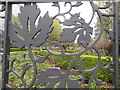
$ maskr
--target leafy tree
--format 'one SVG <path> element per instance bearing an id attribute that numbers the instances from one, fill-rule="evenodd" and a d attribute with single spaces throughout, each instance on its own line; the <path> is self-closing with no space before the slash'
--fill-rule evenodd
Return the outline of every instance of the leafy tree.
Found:
<path id="1" fill-rule="evenodd" d="M 98 45 L 97 45 L 99 49 L 104 49 L 109 50 L 109 53 L 112 49 L 112 43 L 110 42 L 109 41 L 108 33 L 107 32 L 103 32 L 103 33 L 100 40 L 99 39 Z M 105 28 L 111 31 L 112 31 L 113 21 L 114 20 L 110 17 L 105 17 L 104 15 L 103 20 L 103 24 Z M 112 8 L 113 10 L 112 5 L 110 8 L 103 10 L 103 13 L 110 14 L 112 14 Z M 102 7 L 106 5 L 107 4 L 103 1 L 99 1 L 101 2 L 96 2 L 96 5 Z M 100 23 L 99 18 L 97 18 L 96 26 L 98 31 L 100 29 L 100 25 L 99 21 Z M 118 11 L 119 9 L 119 14 L 120 12 L 120 7 L 119 5 Z M 117 3 L 120 5 L 120 1 Z M 119 15 L 120 18 L 120 14 Z M 103 40 L 104 40 L 104 41 L 103 42 Z"/>
<path id="2" fill-rule="evenodd" d="M 12 18 L 13 22 L 18 22 L 16 23 L 20 24 L 21 27 L 22 25 L 17 15 L 16 17 L 14 14 L 12 14 Z"/>
<path id="3" fill-rule="evenodd" d="M 54 28 L 49 37 L 48 40 L 48 41 L 52 42 L 50 41 L 58 41 L 60 37 L 60 35 L 62 31 L 62 26 L 60 24 L 58 19 L 54 19 L 53 21 L 53 25 L 52 25 Z"/>
<path id="4" fill-rule="evenodd" d="M 103 24 L 106 29 L 111 30 L 112 30 L 112 18 L 110 17 L 103 17 Z M 102 7 L 106 5 L 107 4 L 103 1 L 98 2 L 94 3 L 98 6 L 101 6 Z M 112 7 L 109 8 L 102 11 L 105 13 L 108 14 L 112 14 Z M 99 18 L 97 18 L 96 26 L 98 30 L 99 28 L 100 30 Z M 120 13 L 120 1 L 118 2 L 119 6 L 118 8 L 119 12 Z M 119 18 L 120 16 L 120 15 L 119 13 Z"/>

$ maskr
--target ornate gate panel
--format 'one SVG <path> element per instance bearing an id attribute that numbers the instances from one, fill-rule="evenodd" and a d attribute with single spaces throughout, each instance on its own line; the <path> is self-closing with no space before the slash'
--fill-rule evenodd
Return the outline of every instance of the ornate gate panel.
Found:
<path id="1" fill-rule="evenodd" d="M 118 67 L 119 63 L 118 52 L 118 2 L 108 2 L 103 6 L 97 6 L 94 1 L 89 1 L 85 2 L 77 0 L 66 0 L 62 1 L 54 0 L 36 0 L 32 1 L 26 2 L 28 1 L 11 1 L 1 2 L 2 8 L 0 12 L 5 12 L 5 20 L 3 36 L 4 38 L 4 45 L 2 65 L 2 88 L 16 88 L 20 87 L 21 88 L 83 88 L 82 86 L 87 84 L 86 88 L 90 88 L 93 83 L 97 86 L 105 84 L 104 80 L 100 80 L 98 77 L 98 73 L 101 69 L 106 70 L 109 72 L 113 81 L 111 88 L 118 88 L 119 73 L 118 72 L 119 68 Z M 102 37 L 105 32 L 109 39 L 112 43 L 113 52 L 112 57 L 103 57 L 100 50 L 97 46 Z M 88 3 L 92 11 L 90 19 L 86 21 L 86 18 L 81 17 L 80 9 L 86 9 L 81 7 L 85 4 L 83 3 Z M 62 30 L 56 40 L 51 41 L 50 37 L 55 34 L 52 34 L 56 28 L 54 24 L 55 19 L 62 26 Z M 69 50 L 65 50 L 65 44 L 68 43 L 72 43 L 72 41 L 76 43 L 80 49 L 75 51 L 77 52 L 68 53 Z M 111 23 L 112 29 L 109 29 L 104 26 L 104 19 L 105 17 L 110 19 L 113 22 Z M 92 23 L 96 15 L 99 22 L 97 34 L 96 33 Z M 58 68 L 57 65 L 59 66 L 57 62 L 67 62 L 65 65 L 68 67 L 63 72 L 62 68 Z M 45 12 L 41 8 L 48 5 L 48 11 L 51 7 L 52 9 L 57 11 L 53 12 L 51 17 L 49 11 Z M 27 50 L 23 52 L 16 52 L 20 55 L 15 54 L 11 52 L 10 47 L 16 48 L 20 50 Z M 113 8 L 111 14 L 105 13 L 103 11 L 109 8 Z M 94 56 L 91 55 L 92 61 L 88 57 L 90 53 L 87 51 L 94 52 Z M 20 84 L 18 85 L 12 85 L 18 78 L 20 82 L 15 82 Z M 52 46 L 56 46 L 53 49 L 58 48 L 58 51 L 52 50 Z M 89 62 L 92 62 L 91 67 L 86 69 L 87 65 L 90 67 Z M 20 11 L 16 15 L 12 15 L 16 12 L 14 10 Z M 64 61 L 63 57 L 71 57 Z M 72 78 L 72 74 L 74 76 L 78 75 L 78 78 Z M 37 48 L 45 48 L 45 53 L 44 51 Z M 18 5 L 18 8 L 12 8 L 16 6 L 14 5 Z M 102 63 L 107 62 L 107 65 Z M 48 64 L 50 67 L 46 68 Z M 67 9 L 63 10 L 63 7 Z M 54 58 L 58 56 L 60 58 Z M 86 62 L 87 64 L 83 66 Z M 14 19 L 17 18 L 17 20 Z"/>

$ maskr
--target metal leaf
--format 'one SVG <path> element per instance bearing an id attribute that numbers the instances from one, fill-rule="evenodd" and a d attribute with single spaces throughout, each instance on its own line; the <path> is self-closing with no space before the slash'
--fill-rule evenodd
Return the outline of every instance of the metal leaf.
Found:
<path id="1" fill-rule="evenodd" d="M 80 44 L 84 47 L 86 48 L 87 47 L 87 43 L 88 45 L 91 39 L 91 36 L 93 32 L 93 28 L 87 25 L 87 23 L 86 23 L 83 28 L 84 29 L 82 29 L 78 32 L 80 33 L 78 39 L 77 40 L 78 44 Z"/>
<path id="2" fill-rule="evenodd" d="M 83 47 L 87 47 L 87 45 L 90 41 L 91 37 L 89 34 L 84 35 L 82 34 L 81 33 L 77 41 L 79 45 L 80 43 Z"/>
<path id="3" fill-rule="evenodd" d="M 77 35 L 79 34 L 76 32 L 74 32 L 75 30 L 79 28 L 79 26 L 77 26 L 73 28 L 64 28 L 64 30 L 61 34 L 60 41 L 63 42 L 71 42 L 75 40 Z"/>
<path id="4" fill-rule="evenodd" d="M 12 43 L 13 45 L 19 48 L 22 48 L 25 44 L 24 45 L 24 40 L 18 35 L 18 31 L 21 32 L 19 31 L 23 31 L 22 30 L 18 24 L 16 23 L 12 23 L 11 22 L 10 27 L 9 37 L 11 41 L 14 41 L 14 43 Z"/>
<path id="5" fill-rule="evenodd" d="M 77 14 L 77 13 L 73 15 L 72 15 L 71 19 L 76 22 L 76 21 L 78 22 L 82 21 L 78 18 L 80 17 L 80 13 Z"/>
<path id="6" fill-rule="evenodd" d="M 80 18 L 79 20 L 79 14 L 76 14 L 72 15 L 71 19 L 66 20 L 63 24 L 67 26 L 72 26 L 73 25 L 76 27 L 70 28 L 64 28 L 64 30 L 61 34 L 60 41 L 63 42 L 71 42 L 75 40 L 77 36 L 78 34 L 79 36 L 77 40 L 78 44 L 80 44 L 84 47 L 86 48 L 87 46 L 87 44 L 89 44 L 91 37 L 91 36 L 93 32 L 93 28 L 88 25 L 83 18 Z"/>
<path id="7" fill-rule="evenodd" d="M 70 26 L 74 25 L 75 23 L 73 20 L 69 19 L 70 20 L 65 20 L 63 24 L 63 25 Z"/>
<path id="8" fill-rule="evenodd" d="M 10 30 L 9 37 L 12 42 L 13 40 L 13 45 L 19 48 L 21 48 L 25 46 L 31 46 L 29 45 L 39 46 L 46 40 L 49 35 L 48 35 L 52 30 L 53 28 L 51 26 L 53 21 L 52 18 L 49 17 L 48 12 L 42 17 L 39 18 L 39 21 L 37 27 L 35 24 L 36 20 L 40 13 L 40 11 L 37 7 L 36 5 L 25 5 L 25 6 L 20 8 L 21 13 L 19 14 L 19 18 L 22 24 L 22 29 L 21 26 L 19 24 L 15 23 L 11 23 L 10 26 Z"/>
<path id="9" fill-rule="evenodd" d="M 77 35 L 77 33 L 72 33 L 71 31 L 65 30 L 65 31 L 61 33 L 60 41 L 63 42 L 71 42 L 75 40 Z"/>
<path id="10" fill-rule="evenodd" d="M 79 85 L 77 80 L 72 79 L 68 78 L 65 74 L 61 72 L 59 68 L 50 68 L 46 69 L 46 71 L 41 71 L 39 76 L 38 74 L 36 78 L 38 79 L 36 83 L 34 84 L 36 85 L 40 85 L 38 84 L 44 85 L 48 82 L 50 83 L 45 87 L 50 88 L 51 88 L 59 82 L 61 83 L 58 85 L 58 89 L 60 87 L 65 88 L 65 83 L 69 84 L 68 85 L 68 87 L 73 88 L 79 88 Z"/>
<path id="11" fill-rule="evenodd" d="M 33 40 L 33 45 L 35 46 L 39 46 L 44 43 L 44 42 L 48 37 L 50 35 L 48 35 L 51 31 L 52 33 L 53 27 L 49 27 L 51 26 L 53 22 L 52 18 L 49 17 L 48 12 L 44 15 L 44 17 L 39 19 L 39 23 L 38 28 L 39 26 L 41 30 L 39 34 L 38 32 L 38 34 Z"/>

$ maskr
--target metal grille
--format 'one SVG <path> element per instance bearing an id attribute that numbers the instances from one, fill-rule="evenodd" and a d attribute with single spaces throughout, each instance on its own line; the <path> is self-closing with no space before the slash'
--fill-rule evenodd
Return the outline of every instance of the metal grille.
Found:
<path id="1" fill-rule="evenodd" d="M 118 10 L 118 3 L 116 2 L 106 2 L 106 5 L 103 7 L 99 7 L 93 2 L 87 1 L 92 9 L 92 15 L 89 21 L 90 22 L 86 22 L 85 18 L 81 18 L 81 12 L 71 13 L 74 8 L 77 9 L 75 10 L 80 9 L 85 2 L 79 1 L 74 2 L 74 4 L 72 0 L 67 1 L 63 1 L 64 7 L 70 6 L 69 7 L 69 9 L 65 12 L 60 12 L 62 11 L 60 2 L 50 0 L 49 2 L 45 1 L 45 2 L 41 1 L 22 2 L 2 2 L 1 5 L 3 5 L 1 10 L 0 11 L 1 12 L 5 12 L 5 22 L 3 35 L 4 39 L 3 61 L 2 64 L 2 88 L 12 88 L 9 83 L 10 82 L 9 77 L 13 74 L 18 80 L 19 78 L 22 88 L 29 88 L 33 87 L 44 88 L 52 88 L 55 86 L 58 88 L 80 88 L 82 84 L 87 83 L 88 83 L 87 89 L 88 88 L 89 88 L 94 80 L 97 85 L 100 85 L 105 84 L 103 79 L 103 81 L 97 78 L 97 73 L 99 69 L 103 69 L 107 70 L 111 72 L 113 77 L 113 88 L 118 88 L 118 80 L 119 76 L 118 69 L 119 71 L 118 64 Z M 96 44 L 98 43 L 104 32 L 106 32 L 109 38 L 113 44 L 113 59 L 110 57 L 106 57 L 108 61 L 109 61 L 107 65 L 103 66 L 101 59 L 102 57 L 100 51 L 97 47 Z M 39 70 L 39 65 L 41 65 L 47 61 L 50 56 L 59 57 L 68 57 L 73 56 L 73 57 L 70 61 L 69 59 L 69 64 L 65 72 L 62 71 L 61 68 L 55 67 L 51 67 L 43 70 Z M 61 32 L 58 40 L 54 41 L 50 41 L 48 40 L 55 27 L 53 26 L 53 22 L 57 17 L 61 17 L 65 19 L 64 20 L 59 22 L 63 27 L 63 31 Z M 95 52 L 97 57 L 97 61 L 95 65 L 90 69 L 86 70 L 82 67 L 82 63 L 83 65 L 86 58 L 85 56 L 84 58 L 85 53 L 90 50 L 91 50 Z M 81 51 L 75 53 L 69 54 L 65 52 L 64 43 L 69 42 L 67 43 L 75 42 L 84 49 Z M 55 8 L 59 11 L 52 17 L 49 15 L 49 11 L 44 14 L 41 16 L 42 11 L 38 6 L 39 3 L 46 3 L 44 4 L 50 3 L 51 7 Z M 97 15 L 99 20 L 99 26 L 100 28 L 97 35 L 95 39 L 91 42 L 93 33 L 94 33 L 94 27 L 90 26 L 93 20 L 95 15 Z M 10 52 L 10 47 L 22 48 L 27 49 L 26 53 L 22 52 L 22 56 L 18 57 L 15 56 L 11 58 L 12 52 Z M 13 21 L 12 18 L 12 7 L 16 4 L 21 4 L 19 9 L 20 11 L 18 15 L 19 21 L 20 22 Z M 108 29 L 104 27 L 104 22 L 103 17 L 107 17 L 111 18 L 112 22 L 112 26 L 113 30 L 108 30 Z M 33 50 L 33 48 L 39 48 L 42 47 L 47 51 L 47 54 L 43 56 L 41 55 L 36 54 Z M 52 44 L 59 48 L 60 52 L 58 53 L 53 52 L 50 48 L 48 44 Z M 71 79 L 69 76 L 70 73 L 74 74 L 77 73 L 81 73 L 81 77 L 78 79 Z M 111 14 L 107 14 L 103 12 L 101 12 L 108 8 L 109 8 L 112 7 L 113 11 Z M 13 66 L 17 65 L 21 67 L 21 71 L 19 71 Z M 32 72 L 31 77 L 27 78 L 26 73 L 29 73 L 27 72 Z M 88 82 L 86 82 L 86 74 L 90 74 L 90 76 Z M 78 68 L 76 69 L 72 68 L 74 64 Z M 20 62 L 24 62 L 24 64 L 20 66 L 19 64 Z M 68 19 L 66 15 L 70 15 Z M 24 60 L 20 60 L 20 57 L 24 58 L 22 59 Z M 30 83 L 26 81 L 30 79 Z M 30 59 L 26 59 L 27 56 Z M 0 17 L 0 18 L 4 18 L 4 17 Z"/>

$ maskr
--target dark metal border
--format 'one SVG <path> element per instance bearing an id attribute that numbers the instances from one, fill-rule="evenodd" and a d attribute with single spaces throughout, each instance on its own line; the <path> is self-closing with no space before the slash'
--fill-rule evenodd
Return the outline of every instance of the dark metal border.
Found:
<path id="1" fill-rule="evenodd" d="M 1 2 L 6 2 L 5 18 L 5 35 L 4 39 L 5 37 L 4 44 L 4 50 L 3 54 L 4 54 L 3 58 L 3 62 L 2 71 L 3 71 L 2 78 L 2 82 L 5 82 L 3 83 L 2 84 L 2 88 L 6 88 L 6 86 L 4 85 L 8 84 L 8 76 L 9 78 L 7 71 L 9 68 L 8 56 L 10 52 L 10 43 L 8 38 L 8 34 L 9 30 L 8 32 L 10 18 L 11 16 L 11 12 L 12 8 L 11 4 L 14 3 L 20 3 L 35 2 L 61 2 L 65 1 L 63 2 L 68 1 L 81 1 L 79 0 L 64 0 L 66 1 L 62 0 L 31 0 L 27 1 L 29 0 L 23 1 L 22 0 L 20 1 L 15 0 L 17 1 L 11 1 L 11 0 L 7 2 L 3 0 L 0 1 Z M 118 66 L 119 60 L 118 56 L 119 58 L 118 39 L 118 3 L 116 2 L 114 2 L 113 10 L 114 14 L 113 28 L 114 32 L 114 37 L 113 46 L 114 44 L 113 48 L 113 52 L 114 66 L 115 66 L 114 71 L 114 84 L 115 88 L 118 88 L 119 84 L 118 86 L 119 72 L 118 73 L 119 68 L 119 64 Z M 84 0 L 80 0 L 82 1 Z"/>
<path id="2" fill-rule="evenodd" d="M 9 75 L 7 71 L 9 68 L 9 63 L 8 58 L 7 58 L 10 52 L 10 42 L 8 38 L 8 31 L 9 25 L 9 21 L 11 17 L 11 12 L 12 8 L 10 3 L 6 3 L 5 12 L 5 28 L 4 26 L 5 30 L 4 28 L 5 32 L 4 43 L 4 47 L 3 58 L 2 71 L 3 71 L 2 74 L 3 72 L 2 76 L 2 80 L 3 84 L 2 82 L 2 88 L 3 88 L 7 87 L 5 86 L 8 82 L 8 80 L 9 76 L 7 75 Z"/>

